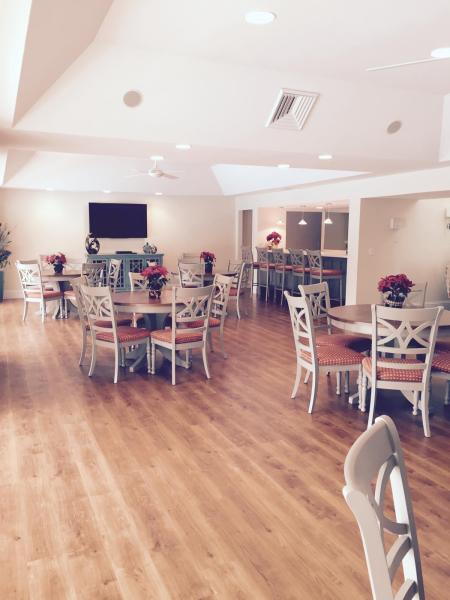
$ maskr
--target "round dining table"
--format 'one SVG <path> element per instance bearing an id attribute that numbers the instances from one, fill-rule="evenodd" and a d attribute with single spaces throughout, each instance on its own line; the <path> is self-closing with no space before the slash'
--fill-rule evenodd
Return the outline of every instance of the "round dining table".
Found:
<path id="1" fill-rule="evenodd" d="M 150 298 L 148 290 L 138 290 L 126 292 L 116 292 L 112 293 L 112 297 L 113 303 L 121 314 L 142 314 L 145 321 L 146 328 L 150 330 L 163 329 L 166 321 L 167 316 L 171 313 L 172 307 L 172 289 L 163 288 L 160 298 Z M 145 358 L 145 348 L 142 344 L 135 352 L 127 354 L 127 358 L 135 359 L 130 367 L 130 371 L 135 371 L 138 366 Z M 177 354 L 176 360 L 176 364 L 185 368 L 191 368 L 191 361 L 189 357 L 183 358 Z M 159 347 L 156 351 L 171 361 L 171 352 L 165 348 Z"/>
<path id="2" fill-rule="evenodd" d="M 45 273 L 45 272 L 41 275 L 41 279 L 44 284 L 58 284 L 59 290 L 63 292 L 63 291 L 67 290 L 69 285 L 71 281 L 80 277 L 81 275 L 81 271 L 71 270 L 64 271 L 60 273 Z M 59 305 L 54 312 L 54 318 L 58 318 L 62 319 L 65 318 L 64 312 Z"/>

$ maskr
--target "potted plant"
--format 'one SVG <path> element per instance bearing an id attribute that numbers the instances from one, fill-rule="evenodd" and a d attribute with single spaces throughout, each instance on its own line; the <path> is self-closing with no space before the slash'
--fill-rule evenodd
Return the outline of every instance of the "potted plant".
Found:
<path id="1" fill-rule="evenodd" d="M 273 248 L 278 246 L 282 238 L 281 234 L 275 231 L 273 231 L 267 235 L 266 240 L 267 240 L 269 249 Z"/>
<path id="2" fill-rule="evenodd" d="M 11 242 L 10 237 L 10 232 L 4 224 L 0 223 L 0 302 L 4 301 L 3 300 L 4 288 L 4 270 L 9 263 L 9 256 L 11 255 L 11 251 L 8 250 L 7 247 Z"/>
<path id="3" fill-rule="evenodd" d="M 55 274 L 61 274 L 64 268 L 65 263 L 67 262 L 64 253 L 58 252 L 53 254 L 46 257 L 46 263 L 53 266 Z"/>
<path id="4" fill-rule="evenodd" d="M 149 296 L 153 298 L 160 298 L 162 287 L 167 284 L 169 272 L 165 267 L 158 265 L 149 266 L 142 271 L 140 274 L 148 280 Z"/>
<path id="5" fill-rule="evenodd" d="M 389 275 L 380 279 L 378 283 L 378 289 L 383 295 L 385 305 L 393 307 L 401 308 L 412 288 L 415 284 L 404 274 L 399 274 L 395 275 Z"/>
<path id="6" fill-rule="evenodd" d="M 211 274 L 213 269 L 213 265 L 216 260 L 214 253 L 207 251 L 202 251 L 200 255 L 200 260 L 201 258 L 204 262 L 205 266 L 205 273 L 207 273 Z"/>

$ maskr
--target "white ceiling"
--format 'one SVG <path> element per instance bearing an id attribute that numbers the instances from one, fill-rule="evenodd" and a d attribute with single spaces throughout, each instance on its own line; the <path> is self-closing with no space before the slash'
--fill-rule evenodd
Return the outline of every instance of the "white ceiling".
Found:
<path id="1" fill-rule="evenodd" d="M 450 45 L 450 2 L 442 0 L 426 3 L 421 0 L 346 0 L 344 4 L 335 0 L 268 0 L 187 1 L 180 0 L 59 0 L 57 9 L 52 0 L 34 0 L 30 11 L 23 8 L 28 1 L 4 0 L 0 7 L 0 22 L 7 23 L 8 36 L 0 39 L 0 83 L 8 86 L 8 94 L 0 99 L 0 146 L 8 151 L 4 186 L 152 193 L 159 190 L 170 195 L 233 194 L 285 187 L 367 172 L 378 174 L 430 167 L 439 163 L 443 97 L 450 92 L 450 60 L 370 73 L 365 68 L 428 57 L 432 48 Z M 281 87 L 319 92 L 320 97 L 302 131 L 283 131 L 264 127 Z M 163 168 L 180 176 L 177 181 L 155 180 L 149 177 L 125 178 L 136 169 L 149 169 L 151 154 L 164 154 Z M 274 24 L 254 28 L 243 21 L 246 10 L 265 8 L 278 14 Z M 132 88 L 143 93 L 143 103 L 131 109 L 122 103 L 123 94 Z M 400 119 L 404 127 L 395 135 L 385 133 L 388 123 Z M 321 153 L 333 153 L 334 159 L 325 163 L 316 158 Z M 292 165 L 289 174 L 273 167 L 280 162 Z M 190 151 L 175 150 L 174 145 L 181 142 L 193 145 Z"/>

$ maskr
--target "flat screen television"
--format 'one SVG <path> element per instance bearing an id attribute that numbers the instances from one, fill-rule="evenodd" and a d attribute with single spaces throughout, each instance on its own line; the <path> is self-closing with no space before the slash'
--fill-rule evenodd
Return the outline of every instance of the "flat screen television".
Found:
<path id="1" fill-rule="evenodd" d="M 89 203 L 89 230 L 94 236 L 102 238 L 147 238 L 147 204 L 105 203 Z"/>

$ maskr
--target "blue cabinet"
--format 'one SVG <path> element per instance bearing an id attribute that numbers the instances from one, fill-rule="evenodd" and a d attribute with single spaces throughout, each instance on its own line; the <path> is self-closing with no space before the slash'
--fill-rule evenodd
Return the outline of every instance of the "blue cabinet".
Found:
<path id="1" fill-rule="evenodd" d="M 92 254 L 87 256 L 88 262 L 99 263 L 106 263 L 105 283 L 106 281 L 106 274 L 109 268 L 109 263 L 111 259 L 118 259 L 122 261 L 120 272 L 117 285 L 117 291 L 130 291 L 129 272 L 140 272 L 145 269 L 149 262 L 155 262 L 162 266 L 164 254 L 156 253 L 158 254 Z"/>

